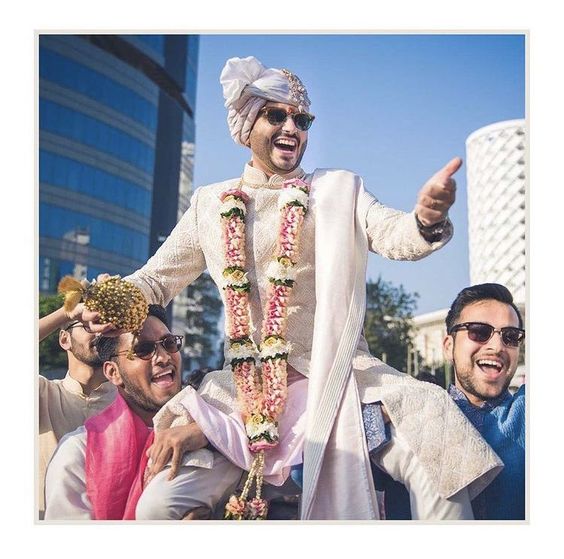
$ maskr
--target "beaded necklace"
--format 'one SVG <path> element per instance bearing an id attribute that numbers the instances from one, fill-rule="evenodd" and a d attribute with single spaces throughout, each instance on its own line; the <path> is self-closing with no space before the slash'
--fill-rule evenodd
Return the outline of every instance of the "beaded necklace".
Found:
<path id="1" fill-rule="evenodd" d="M 228 341 L 227 357 L 230 362 L 237 391 L 237 398 L 245 426 L 250 451 L 255 455 L 246 483 L 240 496 L 232 495 L 226 506 L 225 519 L 266 519 L 267 503 L 261 496 L 265 451 L 276 446 L 279 439 L 277 419 L 284 408 L 287 396 L 287 363 L 291 345 L 286 339 L 288 299 L 295 282 L 295 272 L 301 229 L 308 205 L 309 185 L 300 178 L 284 181 L 278 202 L 280 213 L 277 244 L 274 256 L 267 269 L 269 283 L 261 333 L 261 345 L 257 348 L 251 336 L 251 319 L 249 298 L 250 284 L 245 267 L 245 220 L 248 197 L 242 190 L 243 178 L 236 188 L 222 193 L 221 220 L 224 245 L 225 267 L 223 273 L 223 286 L 226 296 L 226 326 Z M 256 488 L 254 498 L 250 499 L 249 493 L 254 480 Z M 256 364 L 256 357 L 260 358 L 261 365 L 260 370 Z"/>

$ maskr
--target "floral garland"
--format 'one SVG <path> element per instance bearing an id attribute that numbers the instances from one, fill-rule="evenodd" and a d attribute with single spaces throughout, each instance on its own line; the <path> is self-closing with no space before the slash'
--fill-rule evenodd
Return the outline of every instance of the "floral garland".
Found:
<path id="1" fill-rule="evenodd" d="M 265 519 L 267 512 L 267 503 L 261 496 L 264 461 L 264 451 L 277 446 L 279 438 L 277 419 L 284 408 L 287 396 L 287 360 L 292 345 L 286 341 L 288 299 L 295 282 L 295 272 L 301 228 L 308 207 L 309 185 L 299 178 L 284 181 L 278 204 L 280 211 L 280 221 L 276 251 L 267 269 L 269 284 L 262 328 L 260 349 L 253 342 L 249 299 L 250 285 L 245 268 L 245 223 L 247 195 L 241 190 L 242 179 L 236 189 L 224 192 L 221 196 L 222 205 L 221 214 L 225 261 L 223 289 L 226 293 L 226 325 L 228 340 L 227 357 L 230 361 L 237 390 L 237 396 L 249 443 L 249 448 L 255 457 L 241 496 L 232 496 L 226 506 L 225 519 Z M 253 481 L 256 481 L 256 496 L 252 499 L 247 499 Z M 257 355 L 261 362 L 260 373 L 256 363 Z"/>

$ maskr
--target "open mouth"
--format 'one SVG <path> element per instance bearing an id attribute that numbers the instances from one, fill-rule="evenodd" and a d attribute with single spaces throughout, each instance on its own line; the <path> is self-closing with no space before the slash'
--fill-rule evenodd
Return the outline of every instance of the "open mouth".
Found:
<path id="1" fill-rule="evenodd" d="M 153 376 L 151 379 L 151 383 L 156 385 L 160 388 L 167 388 L 173 385 L 175 380 L 175 374 L 174 370 L 170 369 Z"/>
<path id="2" fill-rule="evenodd" d="M 475 364 L 489 377 L 496 377 L 500 375 L 504 370 L 504 366 L 502 362 L 498 360 L 492 359 L 478 359 Z"/>
<path id="3" fill-rule="evenodd" d="M 276 139 L 273 143 L 276 148 L 286 153 L 294 153 L 297 149 L 298 144 L 296 139 L 290 138 L 283 138 L 281 137 Z"/>

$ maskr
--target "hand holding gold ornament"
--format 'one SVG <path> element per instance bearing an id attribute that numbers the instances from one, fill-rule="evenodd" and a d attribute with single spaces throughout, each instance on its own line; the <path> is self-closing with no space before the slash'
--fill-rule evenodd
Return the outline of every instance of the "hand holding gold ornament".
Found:
<path id="1" fill-rule="evenodd" d="M 122 279 L 118 276 L 111 276 L 103 274 L 90 283 L 86 281 L 80 282 L 70 276 L 66 276 L 60 280 L 58 291 L 65 295 L 64 309 L 68 316 L 85 324 L 92 333 L 101 334 L 108 336 L 117 336 L 125 332 L 139 332 L 148 314 L 148 305 L 142 292 L 135 285 Z"/>

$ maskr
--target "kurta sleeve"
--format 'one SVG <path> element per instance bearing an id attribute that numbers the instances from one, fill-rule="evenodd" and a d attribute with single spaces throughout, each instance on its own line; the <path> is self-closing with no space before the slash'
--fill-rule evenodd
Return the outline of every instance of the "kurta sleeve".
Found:
<path id="1" fill-rule="evenodd" d="M 213 447 L 239 467 L 248 471 L 253 461 L 253 457 L 248 449 L 248 442 L 244 425 L 238 412 L 234 411 L 228 414 L 221 411 L 214 406 L 213 399 L 209 402 L 195 391 L 191 390 L 187 392 L 181 403 L 190 413 Z"/>
<path id="2" fill-rule="evenodd" d="M 436 242 L 429 242 L 424 239 L 417 226 L 414 212 L 407 213 L 384 206 L 376 198 L 362 189 L 360 207 L 368 207 L 365 218 L 366 228 L 370 250 L 386 258 L 396 260 L 418 260 L 441 248 L 452 238 L 453 230 L 452 223 L 448 220 L 441 240 Z"/>
<path id="3" fill-rule="evenodd" d="M 196 190 L 191 200 L 190 206 L 161 247 L 157 251 L 142 268 L 124 279 L 137 285 L 143 292 L 148 302 L 165 306 L 183 289 L 194 281 L 206 268 L 206 262 L 199 242 L 197 218 L 198 212 L 198 200 L 200 190 Z"/>
<path id="4" fill-rule="evenodd" d="M 62 438 L 48 466 L 45 485 L 45 499 L 46 503 L 45 520 L 92 520 L 92 508 L 86 493 L 85 458 L 86 442 L 86 434 L 84 426 Z"/>

